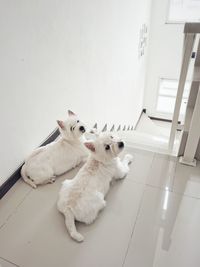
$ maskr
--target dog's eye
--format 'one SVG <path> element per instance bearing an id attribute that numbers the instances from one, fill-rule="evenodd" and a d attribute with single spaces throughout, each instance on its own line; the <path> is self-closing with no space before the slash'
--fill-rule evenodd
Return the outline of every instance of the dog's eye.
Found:
<path id="1" fill-rule="evenodd" d="M 79 123 L 79 120 L 77 120 L 77 123 Z"/>
<path id="2" fill-rule="evenodd" d="M 105 147 L 105 150 L 109 150 L 110 148 L 109 144 L 108 146 L 107 144 Z"/>

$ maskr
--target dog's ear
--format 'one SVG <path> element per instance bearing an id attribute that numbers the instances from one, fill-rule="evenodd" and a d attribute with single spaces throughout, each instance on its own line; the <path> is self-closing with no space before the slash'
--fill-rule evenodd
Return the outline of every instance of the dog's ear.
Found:
<path id="1" fill-rule="evenodd" d="M 65 129 L 65 126 L 63 121 L 59 120 L 57 120 L 57 124 L 59 125 L 61 129 Z"/>
<path id="2" fill-rule="evenodd" d="M 85 142 L 84 144 L 90 151 L 95 152 L 95 147 L 93 142 Z"/>
<path id="3" fill-rule="evenodd" d="M 68 115 L 71 116 L 76 116 L 76 114 L 70 110 L 68 110 Z"/>

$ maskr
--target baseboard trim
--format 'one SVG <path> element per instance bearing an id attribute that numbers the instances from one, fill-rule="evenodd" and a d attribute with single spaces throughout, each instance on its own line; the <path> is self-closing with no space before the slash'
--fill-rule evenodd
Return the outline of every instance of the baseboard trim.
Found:
<path id="1" fill-rule="evenodd" d="M 6 194 L 17 181 L 21 178 L 21 173 L 20 175 L 21 169 L 22 165 L 23 167 L 24 161 L 13 173 L 0 187 L 0 199 Z M 43 146 L 48 144 L 55 140 L 59 135 L 59 130 L 57 127 L 45 140 L 40 146 Z"/>
<path id="2" fill-rule="evenodd" d="M 155 120 L 167 122 L 172 122 L 172 120 L 168 119 L 161 118 L 150 116 L 148 116 L 150 119 Z M 179 122 L 178 120 L 178 124 L 181 124 L 180 120 Z"/>

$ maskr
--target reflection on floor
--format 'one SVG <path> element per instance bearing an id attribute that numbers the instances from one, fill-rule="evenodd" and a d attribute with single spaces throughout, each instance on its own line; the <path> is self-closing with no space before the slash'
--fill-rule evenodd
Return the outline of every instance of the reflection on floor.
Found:
<path id="1" fill-rule="evenodd" d="M 78 228 L 85 238 L 84 243 L 78 244 L 70 239 L 66 231 L 63 216 L 57 212 L 56 205 L 57 195 L 62 181 L 66 178 L 71 179 L 77 173 L 77 168 L 59 178 L 55 184 L 38 187 L 35 191 L 20 180 L 1 201 L 0 206 L 0 266 L 5 267 L 17 266 L 26 267 L 67 267 L 144 267 L 200 267 L 199 243 L 200 237 L 200 163 L 198 162 L 197 167 L 190 167 L 179 164 L 175 158 L 160 154 L 132 148 L 126 149 L 134 155 L 134 161 L 131 166 L 131 170 L 128 176 L 122 181 L 114 183 L 107 197 L 107 206 L 100 214 L 95 223 L 89 226 L 78 224 Z"/>

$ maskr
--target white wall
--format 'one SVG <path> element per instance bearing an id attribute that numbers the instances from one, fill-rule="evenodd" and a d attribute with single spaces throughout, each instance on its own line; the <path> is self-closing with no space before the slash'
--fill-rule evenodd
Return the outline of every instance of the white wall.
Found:
<path id="1" fill-rule="evenodd" d="M 152 0 L 152 10 L 151 17 L 150 34 L 148 56 L 147 73 L 145 90 L 144 105 L 149 115 L 159 117 L 159 114 L 156 113 L 156 108 L 157 94 L 159 82 L 159 78 L 178 79 L 181 65 L 182 50 L 183 42 L 183 24 L 166 24 L 167 13 L 168 9 L 168 4 L 169 0 Z"/>
<path id="2" fill-rule="evenodd" d="M 6 0 L 0 0 L 0 97 L 1 129 L 0 143 L 1 151 L 0 184 L 2 184 L 32 150 L 40 144 L 56 126 L 55 119 L 64 119 L 68 108 L 80 114 L 82 119 L 88 123 L 99 122 L 102 126 L 103 122 L 130 124 L 135 124 L 142 108 L 145 66 L 145 59 L 138 61 L 138 47 L 139 31 L 142 23 L 148 23 L 150 8 L 150 0 L 139 1 L 135 0 L 67 0 L 63 1 L 49 0 L 20 1 Z"/>

